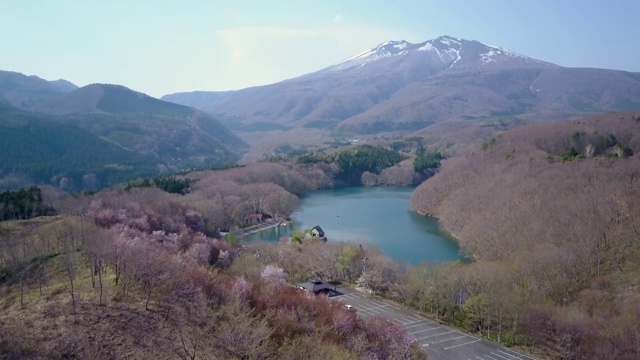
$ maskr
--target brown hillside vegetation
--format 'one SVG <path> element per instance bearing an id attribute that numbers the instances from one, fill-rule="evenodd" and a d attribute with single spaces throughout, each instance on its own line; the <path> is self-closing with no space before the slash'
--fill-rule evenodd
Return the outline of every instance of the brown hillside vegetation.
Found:
<path id="1" fill-rule="evenodd" d="M 511 306 L 520 307 L 524 314 L 508 316 L 513 321 L 525 318 L 527 323 L 519 330 L 535 344 L 542 345 L 551 357 L 576 358 L 639 358 L 640 349 L 636 340 L 640 333 L 640 269 L 637 265 L 640 251 L 640 112 L 628 112 L 600 115 L 569 123 L 528 126 L 509 130 L 466 156 L 445 161 L 439 173 L 419 186 L 412 197 L 412 206 L 418 211 L 438 218 L 444 229 L 457 238 L 464 253 L 474 261 L 476 288 L 469 292 L 470 298 L 489 295 L 489 291 L 523 294 L 523 299 L 501 299 Z M 490 298 L 488 308 L 497 304 Z"/>
<path id="2" fill-rule="evenodd" d="M 297 197 L 292 194 L 330 185 L 331 178 L 322 169 L 324 165 L 304 167 L 284 164 L 266 163 L 220 171 L 195 172 L 188 175 L 198 180 L 186 195 L 167 193 L 155 187 L 118 187 L 102 191 L 88 198 L 68 199 L 49 190 L 47 196 L 59 211 L 66 211 L 67 215 L 21 221 L 0 222 L 0 359 L 34 358 L 128 359 L 299 359 L 302 353 L 306 359 L 425 359 L 427 354 L 415 344 L 400 326 L 383 319 L 358 319 L 354 313 L 323 295 L 316 296 L 289 285 L 318 276 L 352 279 L 362 272 L 362 259 L 369 256 L 374 264 L 375 254 L 343 244 L 327 244 L 321 241 L 299 244 L 242 246 L 232 235 L 222 239 L 217 229 L 228 226 L 235 230 L 243 223 L 243 214 L 259 211 L 285 217 L 297 206 Z"/>

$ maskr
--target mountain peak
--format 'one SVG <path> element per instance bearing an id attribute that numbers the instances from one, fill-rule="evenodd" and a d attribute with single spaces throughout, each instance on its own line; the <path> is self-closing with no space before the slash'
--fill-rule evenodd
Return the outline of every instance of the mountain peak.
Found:
<path id="1" fill-rule="evenodd" d="M 356 55 L 322 70 L 320 72 L 346 70 L 350 68 L 361 67 L 374 62 L 391 58 L 422 52 L 426 63 L 446 69 L 450 68 L 457 64 L 467 66 L 482 66 L 491 63 L 496 63 L 516 65 L 530 64 L 535 63 L 539 65 L 552 65 L 510 51 L 500 47 L 486 45 L 477 41 L 460 39 L 448 35 L 444 35 L 437 38 L 415 44 L 402 40 L 388 40 L 371 49 Z"/>
<path id="2" fill-rule="evenodd" d="M 412 44 L 404 40 L 396 41 L 398 40 L 388 40 L 371 49 L 355 55 L 343 61 L 329 67 L 328 70 L 340 70 L 359 65 L 364 65 L 369 62 L 383 58 L 402 54 L 406 53 L 408 46 Z"/>
<path id="3" fill-rule="evenodd" d="M 434 40 L 436 40 L 439 41 L 444 44 L 448 44 L 452 42 L 459 43 L 462 41 L 461 39 L 457 38 L 447 35 L 442 35 L 444 36 L 440 36 Z"/>
<path id="4" fill-rule="evenodd" d="M 58 115 L 65 114 L 103 113 L 114 114 L 124 114 L 128 113 L 143 114 L 149 113 L 158 114 L 166 114 L 186 116 L 190 114 L 191 109 L 184 106 L 166 102 L 128 88 L 122 85 L 98 83 L 93 83 L 77 89 L 68 93 L 45 100 L 37 104 L 31 109 L 39 112 Z"/>
<path id="5" fill-rule="evenodd" d="M 379 50 L 381 50 L 393 48 L 398 49 L 403 49 L 407 46 L 408 42 L 404 40 L 396 41 L 398 40 L 390 40 L 385 42 L 384 42 L 372 49 L 373 50 L 381 51 Z"/>
<path id="6" fill-rule="evenodd" d="M 71 83 L 65 80 L 48 81 L 37 76 L 33 75 L 27 75 L 17 72 L 0 70 L 0 100 L 23 110 L 44 99 L 72 91 L 77 87 Z"/>

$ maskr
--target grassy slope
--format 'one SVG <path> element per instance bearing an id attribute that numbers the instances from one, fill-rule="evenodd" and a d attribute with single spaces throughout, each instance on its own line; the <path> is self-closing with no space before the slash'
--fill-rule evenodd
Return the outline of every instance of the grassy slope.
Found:
<path id="1" fill-rule="evenodd" d="M 179 347 L 175 334 L 183 324 L 181 319 L 175 315 L 165 322 L 165 309 L 151 302 L 151 311 L 145 311 L 145 299 L 140 293 L 132 292 L 126 300 L 117 300 L 120 289 L 112 286 L 113 274 L 102 279 L 107 284 L 104 296 L 106 305 L 98 305 L 99 290 L 92 288 L 89 269 L 83 263 L 75 283 L 77 307 L 77 313 L 73 316 L 70 296 L 68 290 L 68 281 L 59 265 L 57 258 L 53 258 L 46 265 L 49 284 L 43 288 L 41 296 L 37 286 L 30 286 L 24 297 L 25 309 L 20 308 L 19 290 L 14 287 L 6 290 L 0 301 L 0 308 L 3 315 L 0 324 L 0 333 L 4 333 L 4 344 L 0 343 L 0 352 L 13 348 L 34 356 L 48 355 L 53 357 L 106 358 L 165 359 L 177 357 L 172 352 L 173 347 Z M 35 333 L 32 329 L 39 329 Z"/>
<path id="2" fill-rule="evenodd" d="M 68 279 L 61 263 L 61 257 L 54 254 L 44 262 L 44 286 L 40 289 L 34 275 L 25 287 L 24 308 L 21 307 L 19 284 L 10 282 L 0 285 L 0 359 L 28 358 L 145 359 L 175 359 L 181 346 L 179 335 L 181 331 L 188 333 L 187 319 L 178 308 L 172 308 L 172 315 L 166 320 L 166 308 L 152 300 L 149 310 L 145 310 L 146 297 L 136 284 L 129 291 L 126 299 L 122 299 L 122 282 L 115 287 L 113 273 L 109 271 L 103 278 L 104 290 L 104 304 L 99 306 L 99 287 L 93 288 L 89 268 L 83 256 L 78 252 L 79 265 L 74 285 L 77 304 L 77 313 L 73 315 Z M 7 231 L 18 232 L 22 231 L 26 241 L 37 241 L 38 236 L 48 233 L 56 226 L 63 222 L 74 221 L 73 217 L 58 216 L 33 219 L 28 221 L 12 221 L 0 223 L 0 239 Z M 203 352 L 207 352 L 207 344 L 198 344 Z"/>

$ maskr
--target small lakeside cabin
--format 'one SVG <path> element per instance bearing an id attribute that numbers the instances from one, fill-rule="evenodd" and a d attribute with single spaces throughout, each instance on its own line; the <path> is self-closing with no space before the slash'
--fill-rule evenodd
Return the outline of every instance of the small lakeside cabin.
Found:
<path id="1" fill-rule="evenodd" d="M 313 227 L 311 231 L 311 235 L 316 237 L 325 238 L 325 234 L 322 228 L 318 225 L 317 225 Z"/>

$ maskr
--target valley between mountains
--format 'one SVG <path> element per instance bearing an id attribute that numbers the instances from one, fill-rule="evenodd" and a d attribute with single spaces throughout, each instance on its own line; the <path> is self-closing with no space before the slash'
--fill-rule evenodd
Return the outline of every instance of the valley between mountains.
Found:
<path id="1" fill-rule="evenodd" d="M 484 347 L 484 353 L 463 352 L 487 360 L 485 349 L 512 347 L 506 354 L 555 359 L 636 359 L 640 354 L 640 161 L 640 73 L 594 68 L 568 68 L 477 41 L 444 36 L 422 42 L 389 41 L 317 71 L 269 85 L 224 92 L 198 91 L 168 94 L 158 99 L 117 84 L 92 84 L 79 87 L 65 80 L 52 81 L 11 71 L 0 71 L 0 358 L 298 359 L 303 352 L 308 359 L 438 359 L 455 347 L 441 346 L 433 353 L 413 340 L 407 329 L 388 319 L 364 315 L 346 308 L 335 298 L 300 290 L 296 284 L 316 280 L 360 290 L 458 329 L 461 338 L 482 338 L 500 344 Z M 441 230 L 456 239 L 465 261 L 405 263 L 389 257 L 371 243 L 327 240 L 311 229 L 298 229 L 276 243 L 243 241 L 243 230 L 261 224 L 287 224 L 304 196 L 319 189 L 387 185 L 415 187 L 407 207 L 421 215 L 437 218 Z"/>

